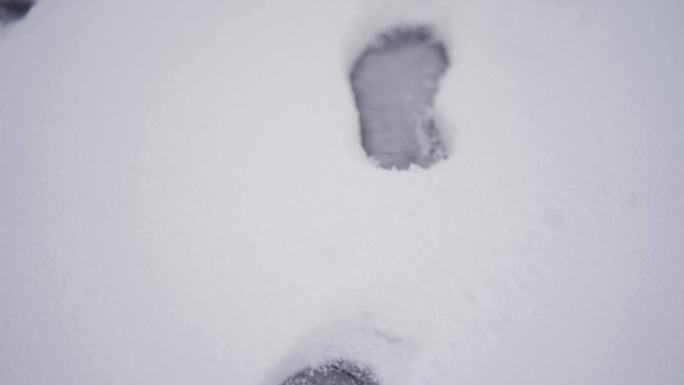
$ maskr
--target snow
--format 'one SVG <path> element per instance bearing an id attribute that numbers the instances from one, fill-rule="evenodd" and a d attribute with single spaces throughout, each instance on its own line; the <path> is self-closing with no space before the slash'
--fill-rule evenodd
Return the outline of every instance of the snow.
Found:
<path id="1" fill-rule="evenodd" d="M 681 154 L 684 87 L 684 8 L 679 1 L 485 0 L 475 2 L 357 1 L 131 1 L 41 0 L 24 19 L 0 30 L 0 381 L 7 384 L 182 383 L 276 385 L 304 367 L 343 357 L 371 367 L 381 384 L 679 384 L 684 382 L 684 238 L 684 160 Z M 371 164 L 361 147 L 358 119 L 348 75 L 353 61 L 377 32 L 404 22 L 431 23 L 445 40 L 451 62 L 436 99 L 437 124 L 446 140 L 450 157 L 426 170 L 387 171 Z"/>

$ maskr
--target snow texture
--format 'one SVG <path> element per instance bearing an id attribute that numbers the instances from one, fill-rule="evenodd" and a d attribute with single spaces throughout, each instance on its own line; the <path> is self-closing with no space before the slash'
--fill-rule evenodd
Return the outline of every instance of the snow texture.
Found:
<path id="1" fill-rule="evenodd" d="M 684 384 L 684 155 L 684 71 L 684 7 L 680 0 L 493 0 L 461 1 L 213 0 L 148 2 L 128 0 L 40 0 L 25 17 L 0 30 L 0 384 L 222 384 L 279 385 L 303 370 L 345 360 L 371 371 L 382 385 L 498 384 L 673 385 Z M 451 59 L 434 100 L 435 121 L 450 156 L 427 169 L 387 170 L 371 165 L 361 145 L 358 110 L 348 74 L 371 40 L 398 25 L 430 25 Z"/>

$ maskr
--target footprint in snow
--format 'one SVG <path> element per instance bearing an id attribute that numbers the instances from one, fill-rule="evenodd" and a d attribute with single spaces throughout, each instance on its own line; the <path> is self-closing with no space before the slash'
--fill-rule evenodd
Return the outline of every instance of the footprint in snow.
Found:
<path id="1" fill-rule="evenodd" d="M 449 62 L 445 46 L 435 35 L 431 28 L 423 26 L 398 27 L 381 35 L 359 56 L 352 68 L 350 78 L 360 118 L 362 145 L 367 154 L 383 168 L 407 169 L 412 164 L 427 168 L 446 157 L 446 149 L 433 119 L 433 106 L 439 80 L 447 69 Z"/>
<path id="2" fill-rule="evenodd" d="M 36 2 L 32 0 L 0 0 L 0 25 L 4 24 L 8 24 L 18 20 L 26 16 Z"/>
<path id="3" fill-rule="evenodd" d="M 282 385 L 378 385 L 377 379 L 369 370 L 361 368 L 355 364 L 349 361 L 336 361 L 324 365 L 316 369 L 308 368 L 303 370 L 286 380 Z"/>

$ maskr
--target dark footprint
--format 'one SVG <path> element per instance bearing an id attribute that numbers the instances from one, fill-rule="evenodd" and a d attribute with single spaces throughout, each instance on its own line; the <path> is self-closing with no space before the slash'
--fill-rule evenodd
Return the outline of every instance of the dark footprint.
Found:
<path id="1" fill-rule="evenodd" d="M 368 156 L 376 160 L 382 168 L 408 169 L 413 163 L 426 169 L 441 159 L 446 158 L 446 150 L 440 135 L 433 121 L 433 106 L 439 80 L 446 70 L 449 64 L 445 46 L 435 36 L 430 28 L 421 26 L 401 27 L 381 35 L 358 58 L 351 72 L 351 83 L 360 117 L 362 144 Z"/>
<path id="2" fill-rule="evenodd" d="M 18 20 L 26 16 L 36 2 L 32 0 L 0 0 L 0 24 L 7 24 Z"/>
<path id="3" fill-rule="evenodd" d="M 356 365 L 348 361 L 336 361 L 336 362 L 324 365 L 316 369 L 304 369 L 286 380 L 282 385 L 379 385 L 374 375 L 369 370 L 360 368 Z"/>

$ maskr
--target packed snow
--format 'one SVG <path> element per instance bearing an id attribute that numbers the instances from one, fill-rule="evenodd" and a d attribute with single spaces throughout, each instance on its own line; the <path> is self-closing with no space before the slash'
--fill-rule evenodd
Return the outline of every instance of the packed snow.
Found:
<path id="1" fill-rule="evenodd" d="M 496 384 L 684 384 L 684 107 L 684 4 L 678 0 L 489 0 L 467 1 L 210 0 L 149 2 L 126 0 L 40 0 L 24 18 L 0 27 L 0 382 L 4 384 L 229 384 L 279 385 L 302 369 L 344 359 L 370 369 L 381 385 Z M 362 148 L 358 114 L 349 76 L 353 64 L 375 36 L 399 24 L 431 25 L 443 40 L 451 61 L 435 99 L 435 117 L 450 156 L 427 169 L 387 170 L 374 165 Z"/>

